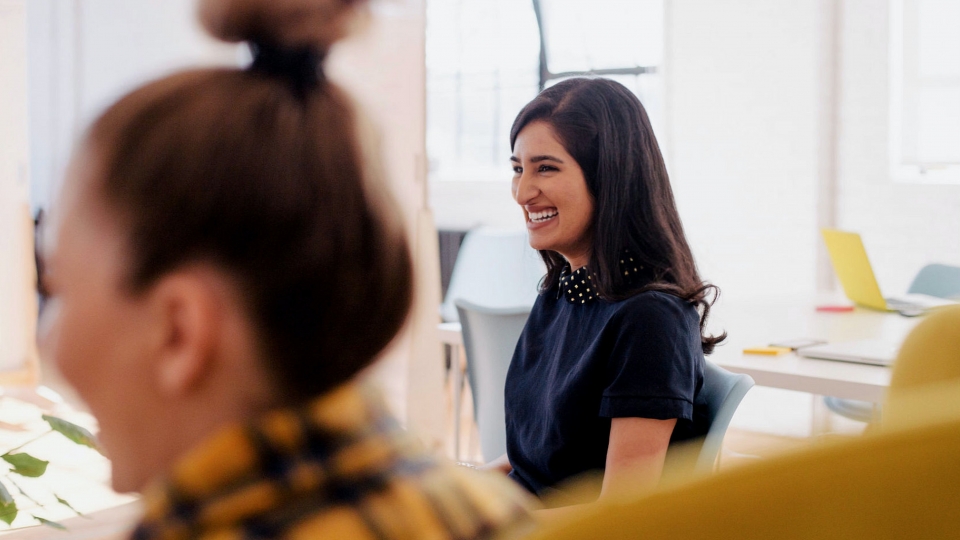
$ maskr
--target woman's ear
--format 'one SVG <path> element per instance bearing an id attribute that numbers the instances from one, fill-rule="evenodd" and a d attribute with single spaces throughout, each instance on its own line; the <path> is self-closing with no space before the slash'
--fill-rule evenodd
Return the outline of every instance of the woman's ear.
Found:
<path id="1" fill-rule="evenodd" d="M 156 386 L 161 395 L 169 397 L 182 396 L 201 386 L 205 378 L 212 370 L 217 359 L 222 331 L 223 314 L 222 289 L 212 281 L 218 279 L 207 272 L 191 269 L 174 272 L 158 281 L 151 293 L 158 319 L 160 332 L 155 368 Z"/>

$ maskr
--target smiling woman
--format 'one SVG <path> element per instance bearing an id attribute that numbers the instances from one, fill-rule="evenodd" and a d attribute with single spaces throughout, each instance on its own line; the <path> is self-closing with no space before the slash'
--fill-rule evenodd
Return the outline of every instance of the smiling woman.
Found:
<path id="1" fill-rule="evenodd" d="M 529 491 L 544 497 L 575 476 L 590 471 L 603 471 L 602 495 L 659 481 L 668 443 L 702 435 L 706 430 L 705 404 L 699 396 L 703 380 L 703 359 L 724 336 L 707 336 L 703 330 L 716 289 L 699 277 L 679 219 L 665 167 L 647 115 L 637 97 L 619 83 L 603 79 L 569 79 L 544 91 L 520 112 L 511 131 L 514 200 L 523 208 L 532 247 L 539 250 L 549 270 L 510 364 L 506 386 L 507 455 L 496 462 Z"/>

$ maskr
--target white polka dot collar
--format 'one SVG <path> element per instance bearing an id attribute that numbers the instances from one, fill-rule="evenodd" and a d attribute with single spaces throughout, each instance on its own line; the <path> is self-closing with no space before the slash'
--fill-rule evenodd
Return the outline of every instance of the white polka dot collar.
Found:
<path id="1" fill-rule="evenodd" d="M 558 299 L 561 293 L 568 302 L 581 305 L 589 303 L 599 298 L 589 269 L 585 266 L 571 273 L 569 266 L 562 271 L 559 280 Z M 640 277 L 640 271 L 645 268 L 633 259 L 627 251 L 625 251 L 619 263 L 620 269 L 623 273 L 626 281 L 631 282 Z"/>
<path id="2" fill-rule="evenodd" d="M 592 277 L 589 273 L 586 267 L 582 267 L 574 272 L 569 274 L 569 266 L 561 274 L 559 282 L 561 292 L 569 302 L 577 304 L 584 304 L 595 299 L 596 295 L 595 289 L 592 283 Z"/>

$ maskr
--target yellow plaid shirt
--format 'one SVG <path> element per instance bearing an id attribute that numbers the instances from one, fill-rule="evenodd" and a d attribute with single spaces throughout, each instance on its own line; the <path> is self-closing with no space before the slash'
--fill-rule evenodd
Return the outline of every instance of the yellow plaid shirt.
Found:
<path id="1" fill-rule="evenodd" d="M 145 516 L 131 537 L 135 540 L 175 540 L 184 539 L 229 540 L 272 538 L 299 539 L 464 539 L 501 538 L 524 530 L 530 523 L 527 497 L 505 477 L 464 468 L 430 457 L 411 436 L 405 433 L 388 413 L 378 395 L 369 388 L 350 383 L 300 408 L 275 411 L 254 423 L 226 428 L 186 455 L 171 469 L 169 476 L 144 493 Z"/>

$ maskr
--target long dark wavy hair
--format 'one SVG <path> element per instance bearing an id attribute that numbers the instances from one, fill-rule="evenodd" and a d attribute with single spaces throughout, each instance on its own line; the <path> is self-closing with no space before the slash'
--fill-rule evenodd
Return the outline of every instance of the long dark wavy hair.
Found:
<path id="1" fill-rule="evenodd" d="M 563 81 L 543 91 L 520 112 L 511 128 L 510 141 L 512 149 L 520 132 L 531 122 L 544 121 L 550 125 L 566 150 L 576 161 L 583 171 L 588 189 L 595 201 L 592 229 L 592 251 L 589 264 L 598 294 L 608 301 L 621 300 L 646 291 L 659 291 L 674 295 L 694 304 L 700 314 L 701 341 L 704 354 L 711 354 L 715 345 L 727 338 L 725 333 L 714 337 L 704 333 L 711 306 L 720 294 L 719 288 L 700 278 L 680 220 L 663 158 L 646 112 L 638 98 L 624 86 L 611 80 L 599 78 L 575 78 Z M 568 263 L 558 252 L 540 250 L 548 272 L 541 286 L 541 294 L 557 283 Z M 625 249 L 642 265 L 647 279 L 638 281 L 622 274 L 619 264 Z"/>

